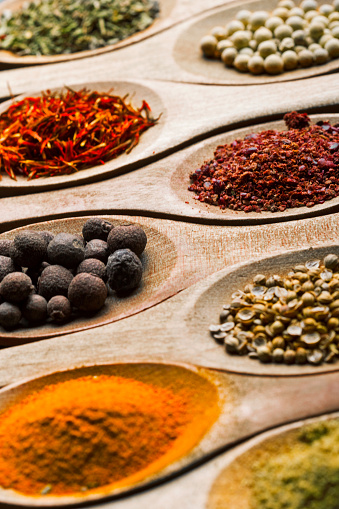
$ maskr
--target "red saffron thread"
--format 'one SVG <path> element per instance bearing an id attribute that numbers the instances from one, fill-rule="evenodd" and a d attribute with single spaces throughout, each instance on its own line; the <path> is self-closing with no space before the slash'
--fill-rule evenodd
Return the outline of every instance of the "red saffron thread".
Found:
<path id="1" fill-rule="evenodd" d="M 66 175 L 107 162 L 124 152 L 129 153 L 139 142 L 140 134 L 156 123 L 158 119 L 152 118 L 149 105 L 144 101 L 139 109 L 126 102 L 127 96 L 123 98 L 107 93 L 101 93 L 84 89 L 77 92 L 68 88 L 64 93 L 52 93 L 48 90 L 38 97 L 28 97 L 11 105 L 0 117 L 0 180 L 2 169 L 15 181 L 18 175 L 28 176 L 28 180 L 44 177 Z"/>

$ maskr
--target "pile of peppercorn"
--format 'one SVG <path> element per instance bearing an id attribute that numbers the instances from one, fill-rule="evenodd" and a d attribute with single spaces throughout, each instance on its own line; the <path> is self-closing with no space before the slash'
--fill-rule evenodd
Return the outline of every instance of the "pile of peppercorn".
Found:
<path id="1" fill-rule="evenodd" d="M 311 207 L 339 196 L 339 124 L 332 125 L 327 121 L 321 121 L 314 125 L 309 125 L 310 119 L 305 113 L 290 112 L 284 116 L 288 131 L 268 130 L 247 135 L 244 139 L 237 139 L 230 143 L 216 148 L 213 160 L 207 161 L 190 175 L 192 182 L 188 189 L 196 194 L 195 199 L 221 208 L 249 212 L 282 212 L 288 208 L 303 207 Z"/>
<path id="2" fill-rule="evenodd" d="M 93 217 L 84 223 L 81 236 L 68 233 L 54 234 L 48 231 L 38 231 L 28 230 L 18 233 L 13 240 L 0 239 L 0 326 L 8 330 L 12 330 L 19 326 L 40 325 L 47 321 L 62 324 L 82 313 L 95 313 L 103 307 L 108 293 L 107 283 L 110 289 L 120 294 L 126 295 L 138 287 L 141 281 L 143 268 L 140 257 L 146 246 L 147 238 L 143 229 L 136 225 L 122 225 L 114 227 L 112 223 L 97 217 Z"/>

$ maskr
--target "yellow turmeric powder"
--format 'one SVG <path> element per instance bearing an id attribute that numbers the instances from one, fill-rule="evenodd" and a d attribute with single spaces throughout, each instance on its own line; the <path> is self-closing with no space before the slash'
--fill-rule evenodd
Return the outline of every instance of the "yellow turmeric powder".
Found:
<path id="1" fill-rule="evenodd" d="M 177 391 L 172 390 L 171 384 L 167 387 L 125 377 L 102 375 L 81 377 L 46 386 L 41 390 L 27 397 L 2 414 L 0 425 L 0 487 L 7 489 L 13 489 L 23 494 L 32 495 L 46 494 L 57 495 L 75 494 L 109 486 L 108 491 L 140 481 L 168 464 L 171 460 L 176 459 L 192 448 L 211 425 L 217 414 L 217 391 L 211 383 L 199 376 L 182 368 L 176 368 L 202 379 L 200 384 L 186 384 Z M 201 400 L 204 404 L 199 405 L 193 391 L 199 389 L 203 392 Z M 190 427 L 194 422 L 194 432 Z M 209 408 L 206 413 L 208 399 Z"/>

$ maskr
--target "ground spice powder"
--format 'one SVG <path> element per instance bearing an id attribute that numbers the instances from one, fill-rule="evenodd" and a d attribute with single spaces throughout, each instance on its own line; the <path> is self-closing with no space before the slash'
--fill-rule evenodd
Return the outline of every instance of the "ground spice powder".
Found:
<path id="1" fill-rule="evenodd" d="M 309 125 L 310 118 L 304 113 L 291 112 L 285 115 L 284 119 L 288 127 L 287 131 L 268 130 L 247 135 L 244 139 L 237 139 L 230 143 L 216 148 L 213 160 L 207 161 L 190 175 L 192 182 L 188 189 L 196 194 L 195 199 L 213 205 L 219 205 L 221 209 L 227 209 L 249 212 L 282 212 L 288 208 L 307 206 L 311 207 L 317 204 L 321 204 L 339 195 L 339 123 L 333 126 L 327 121 L 321 121 L 316 125 Z"/>
<path id="2" fill-rule="evenodd" d="M 195 444 L 210 425 L 216 415 L 216 389 L 202 377 L 201 388 L 208 384 L 202 399 L 206 405 L 205 396 L 211 401 L 203 422 L 195 422 L 194 428 L 187 433 L 189 425 L 202 414 L 197 405 L 192 403 L 193 390 L 199 389 L 199 384 L 187 384 L 176 393 L 168 388 L 118 376 L 99 375 L 79 378 L 47 386 L 40 391 L 25 398 L 2 415 L 0 426 L 0 486 L 30 495 L 46 494 L 56 495 L 73 494 L 101 487 L 117 488 L 140 480 L 155 472 L 173 459 L 177 459 Z"/>
<path id="3" fill-rule="evenodd" d="M 326 421 L 320 421 L 275 435 L 255 445 L 240 455 L 228 466 L 221 473 L 213 485 L 207 505 L 209 509 L 337 509 L 339 496 L 339 422 L 337 418 Z"/>

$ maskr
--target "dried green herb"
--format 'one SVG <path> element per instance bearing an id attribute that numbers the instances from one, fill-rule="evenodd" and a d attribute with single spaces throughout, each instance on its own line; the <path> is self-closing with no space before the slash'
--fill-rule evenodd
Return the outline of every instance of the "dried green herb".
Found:
<path id="1" fill-rule="evenodd" d="M 137 32 L 145 29 L 152 24 L 159 11 L 158 2 L 154 0 L 37 0 L 26 5 L 22 10 L 13 12 L 6 10 L 0 18 L 0 49 L 11 51 L 21 56 L 30 55 L 51 55 L 77 52 L 87 50 L 91 50 L 112 44 L 128 37 Z"/>
<path id="2" fill-rule="evenodd" d="M 265 458 L 253 463 L 251 467 L 253 474 L 250 484 L 252 489 L 253 497 L 251 503 L 251 508 L 256 509 L 310 509 L 337 509 L 339 497 L 339 423 L 337 419 L 328 422 L 316 423 L 302 428 L 293 447 L 269 459 Z"/>

